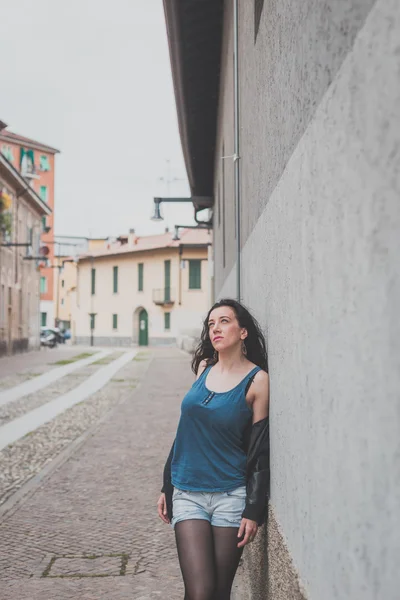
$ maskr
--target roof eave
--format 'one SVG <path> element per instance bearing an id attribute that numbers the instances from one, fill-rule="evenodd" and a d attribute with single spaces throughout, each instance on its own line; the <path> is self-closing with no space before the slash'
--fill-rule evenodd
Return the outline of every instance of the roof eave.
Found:
<path id="1" fill-rule="evenodd" d="M 217 125 L 217 116 L 223 21 L 223 0 L 188 0 L 183 3 L 179 0 L 164 0 L 164 6 L 173 82 L 182 148 L 194 204 L 197 209 L 194 199 L 198 197 L 207 197 L 212 200 L 207 207 L 211 207 L 213 200 L 214 176 L 214 160 Z"/>
<path id="2" fill-rule="evenodd" d="M 0 165 L 7 174 L 10 181 L 11 179 L 11 184 L 14 188 L 18 197 L 25 196 L 32 206 L 41 216 L 50 215 L 52 212 L 51 208 L 43 201 L 29 185 L 11 163 L 0 153 Z"/>

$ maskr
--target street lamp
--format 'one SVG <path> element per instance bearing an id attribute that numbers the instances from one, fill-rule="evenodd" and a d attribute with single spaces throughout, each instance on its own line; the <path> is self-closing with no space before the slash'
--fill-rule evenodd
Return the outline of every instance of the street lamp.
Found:
<path id="1" fill-rule="evenodd" d="M 188 202 L 192 202 L 192 198 L 172 198 L 174 197 L 169 198 L 153 197 L 154 205 L 154 213 L 150 220 L 158 222 L 164 220 L 161 214 L 160 205 L 162 202 L 177 203 Z"/>
<path id="2" fill-rule="evenodd" d="M 161 202 L 177 203 L 188 202 L 192 203 L 194 207 L 194 219 L 198 225 L 203 225 L 212 228 L 212 217 L 207 221 L 200 221 L 197 217 L 197 213 L 207 208 L 211 208 L 213 204 L 213 197 L 205 196 L 194 196 L 190 197 L 184 197 L 180 198 L 174 197 L 153 197 L 154 205 L 154 214 L 150 219 L 157 222 L 163 220 L 161 213 L 160 206 Z"/>
<path id="3" fill-rule="evenodd" d="M 211 226 L 206 225 L 202 225 L 201 224 L 197 225 L 176 225 L 174 226 L 175 230 L 173 241 L 178 241 L 180 240 L 179 235 L 179 229 L 184 229 L 182 228 L 189 229 L 197 229 L 195 230 L 201 229 L 205 229 L 209 230 Z"/>

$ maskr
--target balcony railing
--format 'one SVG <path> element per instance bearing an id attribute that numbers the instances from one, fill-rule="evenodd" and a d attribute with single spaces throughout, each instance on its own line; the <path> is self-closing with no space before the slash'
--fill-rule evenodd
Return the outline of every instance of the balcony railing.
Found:
<path id="1" fill-rule="evenodd" d="M 158 305 L 171 305 L 175 303 L 175 290 L 170 287 L 167 287 L 159 289 L 153 289 L 153 302 Z"/>

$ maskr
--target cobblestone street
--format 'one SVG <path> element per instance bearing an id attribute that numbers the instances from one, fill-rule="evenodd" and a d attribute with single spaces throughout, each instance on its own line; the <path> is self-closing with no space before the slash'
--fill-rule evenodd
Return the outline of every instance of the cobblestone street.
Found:
<path id="1" fill-rule="evenodd" d="M 160 491 L 163 464 L 174 435 L 182 396 L 193 380 L 187 356 L 177 349 L 169 348 L 142 351 L 120 370 L 104 388 L 85 401 L 69 409 L 49 424 L 45 425 L 1 452 L 2 472 L 8 473 L 7 488 L 13 492 L 19 487 L 20 500 L 9 493 L 0 513 L 0 600 L 126 599 L 144 600 L 156 598 L 183 599 L 183 591 L 172 529 L 160 521 L 156 514 L 156 504 Z M 35 471 L 40 474 L 27 484 L 21 475 L 18 486 L 10 474 L 18 463 L 28 469 L 34 457 Z M 78 370 L 64 380 L 63 385 L 71 388 L 72 377 L 80 378 Z M 47 462 L 49 473 L 41 477 L 40 471 Z M 94 373 L 97 366 L 84 367 L 86 373 Z M 52 398 L 59 391 L 53 383 L 50 394 Z M 64 458 L 56 460 L 62 450 Z M 58 468 L 52 468 L 51 457 Z"/>

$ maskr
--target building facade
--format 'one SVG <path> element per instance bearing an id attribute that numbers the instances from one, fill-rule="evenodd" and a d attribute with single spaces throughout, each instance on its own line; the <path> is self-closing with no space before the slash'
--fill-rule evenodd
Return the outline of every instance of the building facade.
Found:
<path id="1" fill-rule="evenodd" d="M 271 390 L 271 493 L 269 522 L 245 554 L 246 585 L 240 598 L 283 600 L 309 598 L 326 600 L 396 598 L 399 590 L 399 513 L 395 508 L 400 497 L 399 461 L 400 305 L 400 80 L 400 4 L 394 0 L 372 0 L 331 3 L 326 0 L 222 1 L 206 0 L 196 14 L 196 1 L 183 5 L 178 0 L 164 1 L 182 143 L 192 195 L 212 198 L 214 228 L 215 296 L 240 298 L 260 320 L 268 341 Z"/>
<path id="2" fill-rule="evenodd" d="M 54 263 L 56 267 L 54 283 L 55 322 L 58 327 L 63 330 L 70 330 L 72 323 L 72 309 L 75 303 L 77 280 L 77 274 L 78 256 L 85 254 L 104 248 L 108 238 L 89 238 L 80 236 L 62 235 L 56 235 L 54 239 Z"/>
<path id="3" fill-rule="evenodd" d="M 55 156 L 59 150 L 4 129 L 0 133 L 0 151 L 7 159 L 20 173 L 39 197 L 49 206 L 51 213 L 42 216 L 42 226 L 41 239 L 42 245 L 47 246 L 49 252 L 47 256 L 48 260 L 47 267 L 45 263 L 41 263 L 40 286 L 40 301 L 41 325 L 55 326 L 54 301 L 54 259 L 54 195 L 55 173 Z"/>
<path id="4" fill-rule="evenodd" d="M 210 234 L 205 230 L 188 230 L 181 231 L 180 240 L 174 240 L 170 232 L 161 235 L 137 237 L 134 233 L 119 238 L 114 242 L 103 242 L 103 247 L 78 258 L 76 269 L 77 285 L 72 310 L 71 329 L 73 342 L 80 344 L 128 346 L 134 344 L 142 345 L 155 344 L 175 344 L 180 336 L 200 331 L 210 298 L 209 293 L 208 255 L 211 242 Z"/>
<path id="5" fill-rule="evenodd" d="M 22 176 L 4 156 L 0 153 L 0 356 L 30 349 L 37 349 L 40 345 L 40 257 L 39 253 L 42 218 L 50 218 L 51 210 L 34 191 Z"/>

